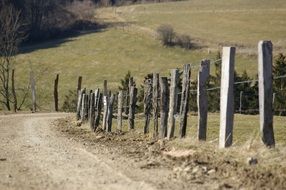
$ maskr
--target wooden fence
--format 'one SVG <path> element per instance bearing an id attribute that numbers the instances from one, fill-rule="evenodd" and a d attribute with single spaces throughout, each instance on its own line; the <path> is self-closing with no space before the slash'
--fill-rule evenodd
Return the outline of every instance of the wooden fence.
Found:
<path id="1" fill-rule="evenodd" d="M 171 70 L 171 77 L 169 83 L 167 77 L 160 77 L 158 73 L 153 73 L 153 78 L 145 81 L 144 96 L 144 126 L 143 131 L 145 134 L 149 132 L 151 118 L 153 118 L 153 138 L 162 138 L 173 139 L 174 133 L 176 127 L 176 119 L 178 119 L 179 126 L 179 137 L 184 138 L 186 134 L 188 115 L 188 104 L 190 92 L 191 64 L 186 64 L 183 68 L 183 73 L 182 86 L 179 86 L 179 70 L 175 69 Z M 77 110 L 76 117 L 83 122 L 89 122 L 90 128 L 94 131 L 100 126 L 107 132 L 111 132 L 114 125 L 112 125 L 112 119 L 115 115 L 117 119 L 117 130 L 122 130 L 123 113 L 127 114 L 128 122 L 128 129 L 131 130 L 135 128 L 135 118 L 137 98 L 138 91 L 135 82 L 130 78 L 128 92 L 120 91 L 114 95 L 108 90 L 107 81 L 104 81 L 103 90 L 97 89 L 89 91 L 86 89 L 81 89 L 82 78 L 80 76 L 78 84 L 78 91 Z M 260 127 L 262 142 L 268 147 L 275 147 L 273 127 L 273 111 L 272 106 L 273 102 L 272 79 L 272 43 L 269 41 L 261 41 L 258 45 L 259 101 Z M 219 147 L 223 148 L 231 146 L 233 137 L 234 99 L 234 78 L 235 56 L 235 47 L 224 47 L 222 57 L 222 70 L 220 92 L 220 120 Z M 206 83 L 210 74 L 210 60 L 202 60 L 198 74 L 197 95 L 198 117 L 198 130 L 197 136 L 198 140 L 206 140 L 208 107 Z M 57 89 L 55 86 L 55 99 L 57 102 Z M 57 86 L 58 80 L 58 75 L 54 84 Z M 112 109 L 117 106 L 116 112 Z M 242 106 L 240 102 L 240 112 Z M 240 93 L 241 98 L 244 94 Z M 182 89 L 180 93 L 178 89 Z M 57 111 L 57 103 L 55 105 Z"/>

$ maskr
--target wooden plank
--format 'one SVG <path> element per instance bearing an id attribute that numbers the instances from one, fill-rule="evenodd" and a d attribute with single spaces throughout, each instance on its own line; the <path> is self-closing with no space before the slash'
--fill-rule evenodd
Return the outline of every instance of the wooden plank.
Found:
<path id="1" fill-rule="evenodd" d="M 123 90 L 119 91 L 118 96 L 118 106 L 117 121 L 117 130 L 122 131 L 122 119 L 123 103 L 123 91 L 121 91 Z"/>
<path id="2" fill-rule="evenodd" d="M 107 126 L 106 130 L 107 132 L 111 132 L 112 130 L 112 122 L 113 110 L 113 106 L 114 100 L 115 98 L 113 94 L 112 94 L 109 99 L 108 109 L 107 118 Z"/>
<path id="3" fill-rule="evenodd" d="M 167 124 L 168 120 L 169 102 L 169 92 L 168 81 L 167 77 L 161 77 L 160 80 L 160 90 L 161 88 L 160 95 L 161 99 L 160 100 L 160 127 L 159 134 L 160 138 L 165 138 L 167 135 Z"/>
<path id="4" fill-rule="evenodd" d="M 148 79 L 144 81 L 145 85 L 144 102 L 144 114 L 145 118 L 144 129 L 144 134 L 145 134 L 149 133 L 149 129 L 150 121 L 152 113 L 152 79 Z"/>
<path id="5" fill-rule="evenodd" d="M 259 86 L 259 101 L 260 123 L 260 127 L 262 142 L 268 147 L 273 147 L 275 146 L 275 142 L 273 126 L 273 98 L 272 75 L 272 69 L 273 49 L 272 42 L 270 41 L 260 41 L 258 45 L 258 64 Z"/>
<path id="6" fill-rule="evenodd" d="M 130 96 L 129 111 L 128 119 L 129 123 L 128 121 L 129 126 L 129 130 L 134 129 L 135 125 L 134 127 L 135 111 L 137 99 L 137 88 L 134 87 L 136 86 L 131 86 L 130 91 Z"/>
<path id="7" fill-rule="evenodd" d="M 57 73 L 56 78 L 54 82 L 54 100 L 55 110 L 57 113 L 59 109 L 58 108 L 58 87 L 59 77 L 59 73 L 58 75 Z"/>
<path id="8" fill-rule="evenodd" d="M 208 105 L 207 86 L 206 88 L 208 77 L 209 79 L 210 71 L 210 61 L 208 60 L 203 60 L 201 63 L 200 69 L 198 73 L 197 95 L 198 117 L 198 140 L 206 140 L 207 130 L 207 123 L 208 109 Z"/>
<path id="9" fill-rule="evenodd" d="M 185 66 L 184 64 L 183 72 L 182 91 L 181 95 L 180 114 L 180 122 L 179 137 L 181 138 L 185 137 L 186 133 L 187 119 L 189 99 L 190 89 L 190 82 L 191 72 L 191 68 L 190 64 L 186 64 Z"/>
<path id="10" fill-rule="evenodd" d="M 153 73 L 153 91 L 152 95 L 153 105 L 153 113 L 154 127 L 153 136 L 154 138 L 158 137 L 158 124 L 159 106 L 158 102 L 159 96 L 158 98 L 159 94 L 159 74 L 157 73 Z"/>
<path id="11" fill-rule="evenodd" d="M 220 129 L 219 144 L 219 148 L 223 148 L 228 147 L 232 145 L 233 135 L 233 129 L 234 107 L 234 87 L 233 89 L 234 81 L 234 76 L 235 54 L 235 47 L 224 47 L 223 50 L 222 59 L 221 80 L 220 102 Z"/>
<path id="12" fill-rule="evenodd" d="M 172 70 L 171 71 L 171 75 L 170 92 L 169 105 L 168 122 L 167 138 L 169 139 L 173 137 L 174 137 L 175 125 L 175 116 L 174 114 L 176 113 L 178 94 L 178 87 L 179 75 L 179 71 L 178 69 L 174 69 Z"/>

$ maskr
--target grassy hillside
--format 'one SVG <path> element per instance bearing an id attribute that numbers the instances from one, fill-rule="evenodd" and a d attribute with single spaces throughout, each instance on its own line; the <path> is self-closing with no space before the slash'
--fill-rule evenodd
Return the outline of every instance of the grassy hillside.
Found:
<path id="1" fill-rule="evenodd" d="M 214 59 L 215 55 L 221 48 L 216 43 L 221 42 L 255 46 L 258 40 L 264 38 L 269 38 L 273 40 L 275 46 L 280 46 L 285 38 L 286 32 L 283 8 L 282 0 L 266 1 L 230 0 L 194 0 L 192 1 L 167 3 L 138 5 L 115 8 L 107 8 L 96 10 L 99 21 L 111 23 L 109 27 L 102 31 L 80 35 L 66 39 L 57 40 L 23 48 L 22 53 L 16 57 L 16 76 L 17 88 L 26 86 L 28 82 L 30 69 L 34 70 L 37 80 L 37 87 L 38 103 L 43 110 L 51 110 L 53 106 L 53 83 L 56 73 L 60 74 L 59 90 L 60 98 L 60 105 L 62 105 L 64 96 L 70 90 L 76 89 L 77 78 L 80 74 L 83 78 L 84 86 L 90 88 L 102 87 L 103 80 L 107 78 L 110 89 L 117 89 L 120 79 L 130 70 L 135 77 L 137 84 L 141 83 L 144 76 L 152 72 L 159 72 L 163 75 L 168 75 L 169 69 L 181 67 L 187 62 L 197 66 L 202 58 Z M 195 37 L 197 42 L 202 43 L 204 46 L 210 44 L 212 51 L 209 52 L 206 48 L 187 51 L 179 48 L 165 48 L 153 36 L 155 27 L 164 23 L 168 23 L 173 25 L 176 31 L 189 34 Z M 240 54 L 236 55 L 236 70 L 240 73 L 246 69 L 253 77 L 257 72 L 257 57 L 251 53 Z M 258 16 L 263 13 L 271 14 L 271 20 Z M 196 78 L 197 68 L 193 68 L 191 77 Z M 257 23 L 256 26 L 250 22 Z M 29 101 L 26 106 L 29 107 Z"/>
<path id="2" fill-rule="evenodd" d="M 188 1 L 166 3 L 139 5 L 115 8 L 117 10 L 104 9 L 103 12 L 109 12 L 121 17 L 127 22 L 131 22 L 144 27 L 155 29 L 161 24 L 171 24 L 177 32 L 188 34 L 199 41 L 200 43 L 215 47 L 219 45 L 234 45 L 244 47 L 256 48 L 258 40 L 267 39 L 271 39 L 276 47 L 285 49 L 286 45 L 286 5 L 284 0 L 277 0 L 273 1 L 269 0 L 192 0 Z"/>

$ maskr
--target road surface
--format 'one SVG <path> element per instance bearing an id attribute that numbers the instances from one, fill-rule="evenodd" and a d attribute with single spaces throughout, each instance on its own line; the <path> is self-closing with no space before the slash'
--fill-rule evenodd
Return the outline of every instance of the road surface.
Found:
<path id="1" fill-rule="evenodd" d="M 62 113 L 42 113 L 38 114 L 26 114 L 4 115 L 0 116 L 0 190 L 11 189 L 58 189 L 62 190 L 67 189 L 139 189 L 155 189 L 153 186 L 143 181 L 133 180 L 125 175 L 117 168 L 116 169 L 109 164 L 111 160 L 106 160 L 99 157 L 95 154 L 86 150 L 80 143 L 71 140 L 65 137 L 51 129 L 54 120 L 68 116 L 68 114 Z"/>

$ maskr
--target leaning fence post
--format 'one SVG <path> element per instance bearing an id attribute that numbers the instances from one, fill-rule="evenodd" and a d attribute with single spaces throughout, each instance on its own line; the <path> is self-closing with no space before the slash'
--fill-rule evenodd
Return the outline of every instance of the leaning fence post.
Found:
<path id="1" fill-rule="evenodd" d="M 58 75 L 57 73 L 56 78 L 54 82 L 54 99 L 55 107 L 55 111 L 58 112 L 58 87 L 59 77 L 59 73 Z"/>
<path id="2" fill-rule="evenodd" d="M 180 124 L 179 135 L 181 138 L 185 137 L 186 133 L 187 118 L 188 108 L 189 97 L 190 89 L 190 84 L 191 68 L 190 64 L 186 64 L 185 66 L 184 64 L 183 72 L 182 91 L 181 96 L 180 115 Z"/>
<path id="3" fill-rule="evenodd" d="M 159 81 L 159 74 L 157 73 L 153 73 L 153 90 L 152 94 L 153 100 L 153 113 L 154 127 L 154 131 L 153 136 L 154 138 L 158 136 L 158 117 L 159 111 L 158 106 L 159 108 L 158 102 Z"/>
<path id="4" fill-rule="evenodd" d="M 130 96 L 129 111 L 128 124 L 129 122 L 129 130 L 132 129 L 134 129 L 134 124 L 135 114 L 135 110 L 137 98 L 137 88 L 134 87 L 136 86 L 131 86 L 130 91 Z"/>
<path id="5" fill-rule="evenodd" d="M 144 134 L 150 133 L 149 132 L 149 127 L 152 109 L 152 79 L 148 79 L 146 80 L 145 81 L 145 86 L 144 103 L 144 111 L 145 119 L 144 130 Z"/>
<path id="6" fill-rule="evenodd" d="M 118 106 L 117 121 L 117 130 L 122 131 L 122 116 L 123 100 L 123 91 L 121 91 L 123 90 L 119 91 L 118 96 Z"/>
<path id="7" fill-rule="evenodd" d="M 210 71 L 210 61 L 208 60 L 203 60 L 201 63 L 200 69 L 198 75 L 197 94 L 198 117 L 198 140 L 206 140 L 207 128 L 208 105 L 208 101 L 206 85 L 207 81 L 209 77 Z"/>
<path id="8" fill-rule="evenodd" d="M 106 130 L 107 132 L 111 132 L 112 130 L 112 121 L 113 111 L 114 95 L 112 94 L 109 100 L 108 108 L 107 117 L 107 126 Z"/>
<path id="9" fill-rule="evenodd" d="M 232 145 L 233 133 L 233 129 L 234 107 L 234 91 L 233 87 L 234 83 L 234 76 L 235 54 L 235 47 L 224 47 L 223 50 L 222 59 L 221 80 L 220 102 L 220 125 L 219 148 L 223 148 L 228 147 Z"/>
<path id="10" fill-rule="evenodd" d="M 167 77 L 161 77 L 160 80 L 160 90 L 161 88 L 160 95 L 161 99 L 160 100 L 160 130 L 159 132 L 160 138 L 165 138 L 167 135 L 167 123 L 168 119 L 169 101 L 169 92 L 168 81 Z"/>
<path id="11" fill-rule="evenodd" d="M 273 107 L 272 103 L 273 99 L 272 78 L 272 49 L 273 49 L 271 41 L 260 41 L 258 45 L 258 64 L 259 86 L 259 101 L 260 121 L 260 125 L 261 137 L 264 144 L 269 147 L 274 147 L 275 145 L 274 133 L 273 128 Z"/>
<path id="12" fill-rule="evenodd" d="M 169 139 L 173 137 L 174 136 L 175 126 L 175 117 L 174 115 L 176 111 L 177 105 L 177 99 L 178 93 L 177 84 L 178 86 L 179 73 L 178 69 L 175 69 L 171 70 L 171 78 L 170 91 L 169 108 L 168 119 L 168 123 L 167 138 Z"/>

